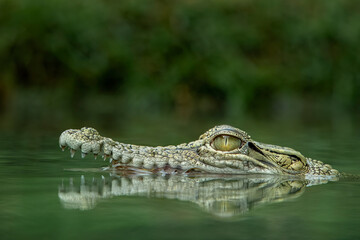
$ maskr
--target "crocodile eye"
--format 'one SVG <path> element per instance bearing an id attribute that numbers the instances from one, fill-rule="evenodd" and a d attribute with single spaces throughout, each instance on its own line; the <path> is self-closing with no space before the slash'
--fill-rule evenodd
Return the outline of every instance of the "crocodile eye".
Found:
<path id="1" fill-rule="evenodd" d="M 238 138 L 232 136 L 226 135 L 221 135 L 217 137 L 216 137 L 213 142 L 213 148 L 214 146 L 215 150 L 226 151 L 230 151 L 240 147 L 241 145 L 241 140 Z"/>

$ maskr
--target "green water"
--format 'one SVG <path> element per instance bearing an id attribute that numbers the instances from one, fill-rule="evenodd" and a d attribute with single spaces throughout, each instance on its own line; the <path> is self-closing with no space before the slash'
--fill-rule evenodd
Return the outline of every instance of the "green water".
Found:
<path id="1" fill-rule="evenodd" d="M 280 182 L 271 178 L 267 179 L 199 179 L 187 178 L 178 179 L 157 177 L 152 179 L 140 178 L 125 178 L 98 170 L 107 164 L 100 159 L 94 160 L 89 156 L 82 160 L 78 154 L 72 160 L 67 152 L 61 152 L 57 144 L 59 132 L 44 134 L 26 134 L 2 133 L 0 139 L 0 239 L 93 239 L 108 238 L 131 239 L 360 239 L 360 181 L 344 180 L 306 187 L 300 182 Z M 249 131 L 254 139 L 275 144 L 289 146 L 299 150 L 305 155 L 322 160 L 343 172 L 360 173 L 360 161 L 358 154 L 360 139 L 354 131 L 338 132 L 297 129 L 278 130 L 282 127 L 259 129 L 252 125 Z M 192 139 L 207 129 L 199 128 L 189 131 L 176 130 L 170 134 L 159 135 L 150 129 L 144 138 L 139 130 L 124 132 L 119 139 L 120 133 L 106 133 L 117 140 L 151 145 L 164 144 L 173 144 Z M 93 193 L 104 194 L 104 186 L 112 186 L 112 195 L 102 196 L 92 200 L 67 203 L 61 198 L 59 192 L 79 191 L 82 175 L 88 189 L 93 188 Z M 139 192 L 144 183 L 154 186 L 172 186 L 173 192 L 159 188 L 158 192 Z M 115 184 L 120 184 L 123 190 L 125 182 L 129 182 L 131 186 L 126 193 L 114 193 Z M 286 189 L 290 184 L 296 185 L 285 194 L 279 194 L 280 189 Z M 152 181 L 157 181 L 159 185 L 154 185 Z M 73 179 L 73 188 L 69 180 Z"/>

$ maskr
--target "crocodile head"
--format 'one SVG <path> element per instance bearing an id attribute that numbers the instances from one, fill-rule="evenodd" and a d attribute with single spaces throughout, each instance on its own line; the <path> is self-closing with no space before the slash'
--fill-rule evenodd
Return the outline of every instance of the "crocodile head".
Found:
<path id="1" fill-rule="evenodd" d="M 197 152 L 199 156 L 200 161 L 207 165 L 224 170 L 228 168 L 232 169 L 236 173 L 268 173 L 303 174 L 307 172 L 309 168 L 306 158 L 301 153 L 290 148 L 267 144 L 262 143 L 252 140 L 250 136 L 245 132 L 237 128 L 227 125 L 220 125 L 209 130 L 200 136 L 199 141 L 204 142 L 198 148 Z"/>
<path id="2" fill-rule="evenodd" d="M 290 175 L 323 176 L 338 176 L 340 173 L 329 165 L 310 158 L 306 158 L 299 152 L 289 148 L 266 144 L 255 141 L 245 132 L 237 128 L 227 125 L 221 125 L 213 128 L 202 134 L 198 140 L 174 146 L 154 147 L 142 146 L 120 143 L 109 138 L 103 137 L 94 129 L 86 127 L 79 129 L 70 129 L 63 132 L 60 137 L 59 142 L 61 148 L 69 147 L 72 157 L 76 150 L 80 150 L 83 158 L 88 153 L 92 152 L 96 156 L 100 153 L 104 158 L 109 157 L 111 164 L 111 168 L 126 170 L 133 169 L 154 172 L 168 173 L 183 172 L 187 173 L 192 172 L 203 172 L 221 174 L 241 174 L 256 173 Z"/>

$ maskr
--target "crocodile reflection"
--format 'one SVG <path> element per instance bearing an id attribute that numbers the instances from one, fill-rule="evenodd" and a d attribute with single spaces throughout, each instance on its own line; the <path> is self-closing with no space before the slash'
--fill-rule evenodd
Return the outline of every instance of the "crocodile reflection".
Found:
<path id="1" fill-rule="evenodd" d="M 228 217 L 243 214 L 257 206 L 286 200 L 299 197 L 304 191 L 306 186 L 319 184 L 328 182 L 325 180 L 316 180 L 316 182 L 302 179 L 287 179 L 283 177 L 265 176 L 233 176 L 229 177 L 205 176 L 197 176 L 191 177 L 179 175 L 153 176 L 155 175 L 118 175 L 110 174 L 107 178 L 103 177 L 99 179 L 86 179 L 83 175 L 76 182 L 81 182 L 78 187 L 71 178 L 69 185 L 63 183 L 59 188 L 58 195 L 63 206 L 66 208 L 86 210 L 94 208 L 101 199 L 124 196 L 140 196 L 144 197 L 174 199 L 196 203 L 202 209 L 215 215 L 222 217 Z"/>

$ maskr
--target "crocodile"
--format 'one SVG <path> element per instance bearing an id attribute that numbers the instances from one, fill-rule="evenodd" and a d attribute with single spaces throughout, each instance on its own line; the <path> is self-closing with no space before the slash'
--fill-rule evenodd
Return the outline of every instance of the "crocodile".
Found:
<path id="1" fill-rule="evenodd" d="M 283 175 L 301 177 L 308 179 L 315 178 L 337 179 L 340 175 L 339 171 L 333 168 L 329 165 L 317 160 L 305 157 L 299 152 L 291 148 L 262 143 L 252 139 L 248 133 L 237 128 L 227 125 L 220 125 L 212 128 L 200 136 L 198 140 L 173 146 L 159 146 L 155 147 L 134 145 L 117 142 L 110 138 L 101 136 L 96 129 L 89 127 L 84 127 L 80 129 L 70 129 L 61 133 L 59 140 L 59 144 L 63 151 L 67 146 L 70 150 L 72 158 L 77 150 L 80 150 L 83 159 L 88 153 L 92 153 L 96 156 L 100 154 L 104 159 L 109 158 L 110 162 L 109 168 L 116 170 L 131 171 L 141 171 L 153 173 L 168 174 L 184 174 L 199 173 L 222 174 L 268 174 Z"/>

